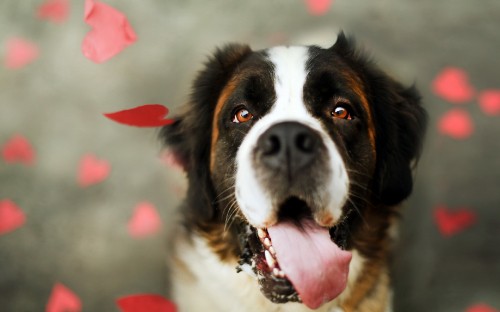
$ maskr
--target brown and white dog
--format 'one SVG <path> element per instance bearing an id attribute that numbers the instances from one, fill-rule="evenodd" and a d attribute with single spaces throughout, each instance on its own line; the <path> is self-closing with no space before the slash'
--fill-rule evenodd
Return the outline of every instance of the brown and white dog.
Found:
<path id="1" fill-rule="evenodd" d="M 391 242 L 390 227 L 397 220 L 398 207 L 412 192 L 412 166 L 419 155 L 426 123 L 426 113 L 420 105 L 420 96 L 414 87 L 406 88 L 385 74 L 355 49 L 353 42 L 340 33 L 335 44 L 328 49 L 312 46 L 276 47 L 255 52 L 245 45 L 230 45 L 216 51 L 195 80 L 191 100 L 173 124 L 163 128 L 161 134 L 167 145 L 186 171 L 189 185 L 186 198 L 181 208 L 183 225 L 175 237 L 171 264 L 173 296 L 181 311 L 311 311 L 391 311 L 391 294 L 388 265 Z"/>

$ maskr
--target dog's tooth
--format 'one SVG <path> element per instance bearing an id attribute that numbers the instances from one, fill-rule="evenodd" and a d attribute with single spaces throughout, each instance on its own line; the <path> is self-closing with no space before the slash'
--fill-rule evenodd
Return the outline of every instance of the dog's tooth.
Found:
<path id="1" fill-rule="evenodd" d="M 274 269 L 273 267 L 273 274 L 278 277 L 279 277 L 280 271 L 279 269 L 275 267 Z"/>
<path id="2" fill-rule="evenodd" d="M 267 263 L 270 268 L 274 268 L 276 265 L 276 261 L 272 256 L 268 250 L 265 250 L 265 258 Z"/>
<path id="3" fill-rule="evenodd" d="M 285 273 L 283 271 L 279 270 L 278 275 L 280 278 L 285 278 Z"/>
<path id="4" fill-rule="evenodd" d="M 268 248 L 272 247 L 270 239 L 267 237 L 265 238 L 264 239 L 263 244 L 264 244 L 266 248 Z"/>
<path id="5" fill-rule="evenodd" d="M 273 246 L 270 246 L 268 249 L 272 256 L 275 257 L 276 255 L 276 254 L 275 250 Z"/>
<path id="6" fill-rule="evenodd" d="M 257 233 L 259 237 L 259 238 L 263 239 L 268 236 L 267 235 L 266 231 L 260 228 L 257 229 Z"/>

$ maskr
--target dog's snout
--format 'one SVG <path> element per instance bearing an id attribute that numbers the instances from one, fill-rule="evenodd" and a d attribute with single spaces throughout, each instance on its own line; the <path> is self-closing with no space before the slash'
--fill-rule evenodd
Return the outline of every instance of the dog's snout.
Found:
<path id="1" fill-rule="evenodd" d="M 292 177 L 296 172 L 309 165 L 313 160 L 317 154 L 321 142 L 320 136 L 312 129 L 302 124 L 295 122 L 285 122 L 273 126 L 263 133 L 259 139 L 257 147 L 261 153 L 261 161 L 266 165 L 272 169 L 283 170 L 287 170 Z"/>

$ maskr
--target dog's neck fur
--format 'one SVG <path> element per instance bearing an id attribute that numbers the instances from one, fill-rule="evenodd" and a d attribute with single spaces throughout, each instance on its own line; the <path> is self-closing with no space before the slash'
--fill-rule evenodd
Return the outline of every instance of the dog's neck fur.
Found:
<path id="1" fill-rule="evenodd" d="M 228 259 L 224 262 L 204 237 L 196 233 L 188 235 L 179 229 L 170 263 L 172 283 L 176 286 L 173 290 L 172 297 L 182 311 L 234 311 L 243 312 L 264 311 L 287 312 L 300 312 L 313 311 L 298 303 L 274 304 L 262 295 L 255 279 L 244 272 L 236 273 L 237 261 Z M 384 262 L 374 262 L 366 259 L 358 252 L 354 251 L 350 267 L 350 272 L 347 288 L 338 298 L 314 311 L 325 312 L 386 312 L 391 311 L 391 294 L 387 269 Z"/>

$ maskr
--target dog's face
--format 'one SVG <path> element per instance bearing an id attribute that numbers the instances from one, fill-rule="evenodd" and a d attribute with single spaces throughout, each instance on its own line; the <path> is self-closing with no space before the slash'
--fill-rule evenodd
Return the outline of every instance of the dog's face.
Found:
<path id="1" fill-rule="evenodd" d="M 300 301 L 313 309 L 338 296 L 346 287 L 352 248 L 369 257 L 386 247 L 369 244 L 383 244 L 392 208 L 410 195 L 412 184 L 410 164 L 418 155 L 425 124 L 425 114 L 419 105 L 419 96 L 413 88 L 406 89 L 385 75 L 356 52 L 341 33 L 336 44 L 330 49 L 315 47 L 278 47 L 255 52 L 244 46 L 230 46 L 217 52 L 195 82 L 193 95 L 188 111 L 171 126 L 164 127 L 163 132 L 174 153 L 185 165 L 190 185 L 185 207 L 186 223 L 206 237 L 223 259 L 240 258 L 240 268 L 256 276 L 263 292 L 273 302 Z M 362 229 L 367 222 L 376 230 L 368 236 Z"/>

